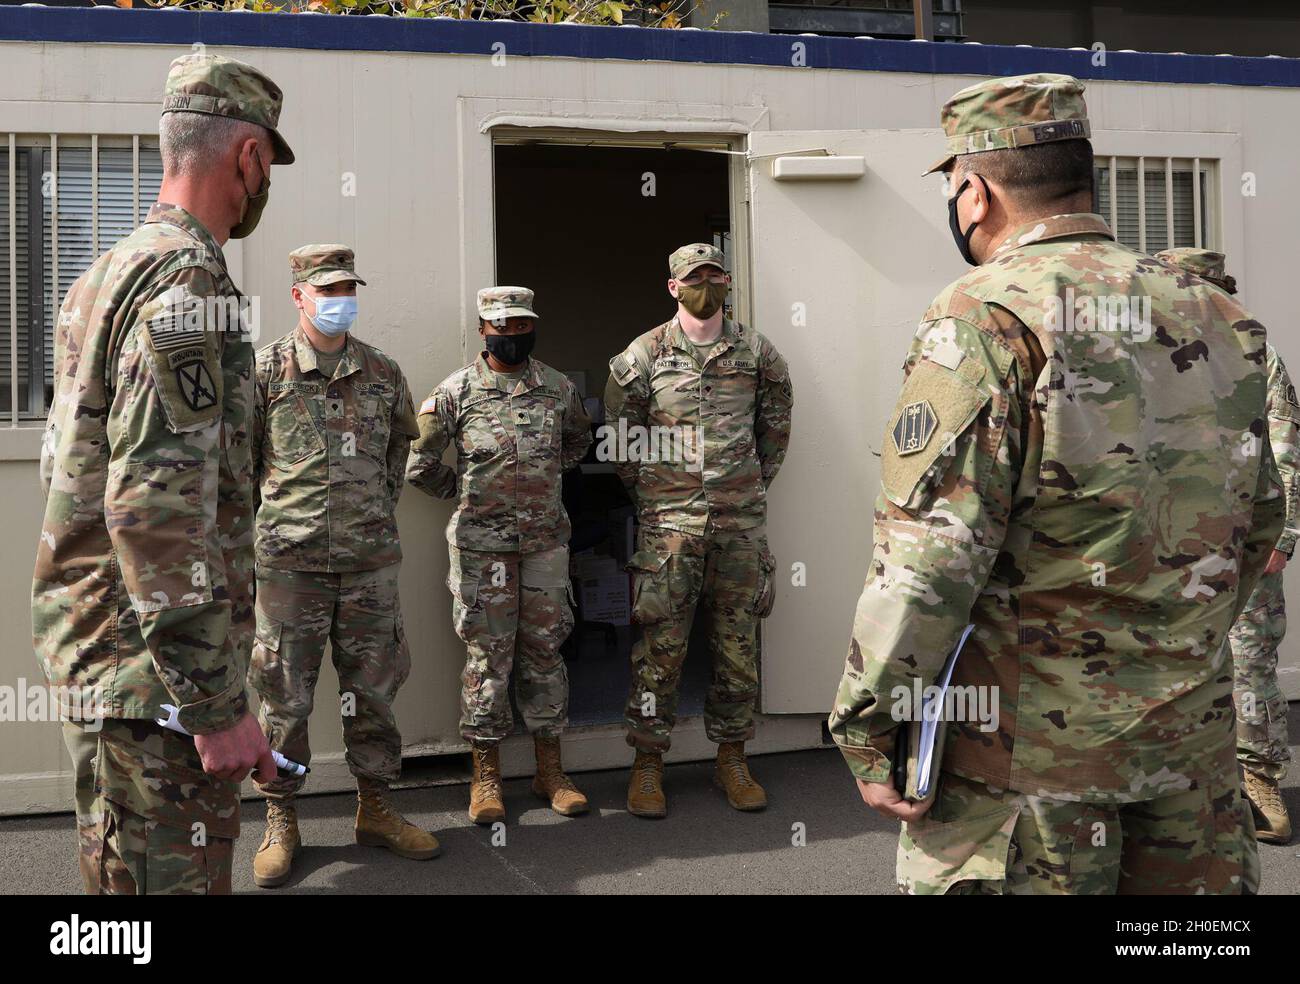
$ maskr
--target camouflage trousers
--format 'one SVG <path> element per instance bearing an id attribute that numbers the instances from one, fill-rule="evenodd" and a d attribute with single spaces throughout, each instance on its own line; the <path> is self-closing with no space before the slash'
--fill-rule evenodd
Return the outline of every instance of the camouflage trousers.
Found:
<path id="1" fill-rule="evenodd" d="M 207 777 L 191 738 L 162 728 L 148 720 L 105 719 L 97 732 L 78 722 L 64 722 L 62 731 L 74 768 L 80 868 L 86 894 L 230 894 L 233 844 L 239 832 L 239 783 Z"/>
<path id="2" fill-rule="evenodd" d="M 507 737 L 514 727 L 508 686 L 517 663 L 515 690 L 520 712 L 530 733 L 548 736 L 559 735 L 567 725 L 569 690 L 567 671 L 560 649 L 574 627 L 567 545 L 529 553 L 466 550 L 451 545 L 448 585 L 453 597 L 453 623 L 458 636 L 466 645 L 467 657 L 462 676 L 460 733 L 469 742 L 485 747 Z"/>
<path id="3" fill-rule="evenodd" d="M 1237 758 L 1243 768 L 1276 779 L 1283 778 L 1291 757 L 1287 729 L 1288 704 L 1279 687 L 1277 671 L 1279 645 L 1285 635 L 1286 623 L 1282 573 L 1263 575 L 1229 634 L 1234 673 L 1234 700 L 1237 718 Z"/>
<path id="4" fill-rule="evenodd" d="M 628 744 L 645 750 L 666 751 L 671 745 L 670 733 L 676 721 L 678 689 L 696 608 L 702 602 L 709 610 L 708 634 L 712 671 L 704 712 L 707 737 L 714 742 L 744 741 L 754 737 L 753 715 L 759 680 L 757 638 L 758 622 L 769 613 L 773 598 L 773 563 L 762 528 L 694 535 L 644 525 L 639 532 L 638 549 L 627 568 L 634 573 L 633 618 L 643 630 L 631 653 L 632 680 L 625 712 Z"/>
<path id="5" fill-rule="evenodd" d="M 1259 863 L 1252 818 L 1234 780 L 1147 801 L 1121 804 L 1089 803 L 996 790 L 981 782 L 944 772 L 935 803 L 923 820 L 903 824 L 897 856 L 897 881 L 902 892 L 915 894 L 1256 894 L 1259 882 Z"/>
<path id="6" fill-rule="evenodd" d="M 261 698 L 259 719 L 271 746 L 290 759 L 307 765 L 311 759 L 307 727 L 327 640 L 337 673 L 347 766 L 353 775 L 390 783 L 400 777 L 401 738 L 391 706 L 410 671 L 410 657 L 402 626 L 398 592 L 398 563 L 375 570 L 345 573 L 283 571 L 257 566 L 256 635 L 248 679 Z M 281 773 L 273 782 L 257 787 L 271 799 L 289 799 L 301 789 L 307 777 Z"/>

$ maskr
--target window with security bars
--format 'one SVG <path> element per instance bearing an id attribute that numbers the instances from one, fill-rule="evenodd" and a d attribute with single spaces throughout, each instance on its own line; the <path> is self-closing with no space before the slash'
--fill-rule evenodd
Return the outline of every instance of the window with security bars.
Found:
<path id="1" fill-rule="evenodd" d="M 0 134 L 0 419 L 11 425 L 43 419 L 50 405 L 53 381 L 53 332 L 60 304 L 73 283 L 102 253 L 141 223 L 157 196 L 163 174 L 156 141 L 145 138 L 71 137 L 59 134 L 41 138 Z"/>
<path id="2" fill-rule="evenodd" d="M 1213 162 L 1194 158 L 1189 159 L 1154 157 L 1098 157 L 1095 162 L 1094 210 L 1106 218 L 1119 242 L 1150 255 L 1163 249 L 1189 246 L 1213 248 L 1217 240 L 1217 229 L 1210 192 Z"/>

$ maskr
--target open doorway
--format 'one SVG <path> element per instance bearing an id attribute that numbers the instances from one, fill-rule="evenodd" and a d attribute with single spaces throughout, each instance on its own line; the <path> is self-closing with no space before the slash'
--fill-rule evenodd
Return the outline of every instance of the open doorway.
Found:
<path id="1" fill-rule="evenodd" d="M 666 289 L 668 255 L 688 242 L 713 242 L 722 248 L 732 270 L 730 164 L 727 155 L 683 147 L 613 145 L 590 137 L 521 135 L 494 146 L 495 249 L 497 282 L 533 288 L 540 321 L 536 357 L 574 379 L 597 428 L 603 421 L 608 362 L 637 336 L 670 319 L 676 306 Z M 635 543 L 634 509 L 611 465 L 596 460 L 594 443 L 584 463 L 565 477 L 564 501 L 573 525 L 571 548 L 576 627 L 564 649 L 570 681 L 570 723 L 572 727 L 621 722 L 630 676 L 629 654 L 638 629 L 630 624 L 631 584 L 624 569 Z M 709 613 L 702 607 L 697 614 L 679 692 L 678 719 L 702 713 L 711 668 L 704 630 Z"/>

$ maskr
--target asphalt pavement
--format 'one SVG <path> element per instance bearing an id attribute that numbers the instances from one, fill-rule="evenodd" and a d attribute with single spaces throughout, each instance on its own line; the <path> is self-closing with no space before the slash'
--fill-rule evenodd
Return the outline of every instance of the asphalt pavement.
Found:
<path id="1" fill-rule="evenodd" d="M 302 797 L 298 811 L 305 844 L 290 882 L 277 890 L 260 890 L 252 882 L 251 861 L 264 829 L 264 806 L 259 800 L 244 803 L 243 833 L 236 846 L 234 885 L 236 893 L 473 894 L 634 893 L 638 894 L 809 893 L 893 894 L 897 826 L 864 808 L 839 754 L 831 748 L 753 757 L 751 769 L 769 792 L 769 809 L 752 815 L 732 811 L 712 781 L 712 763 L 676 764 L 665 769 L 670 816 L 658 821 L 633 817 L 625 810 L 626 770 L 585 773 L 574 777 L 594 805 L 586 817 L 560 818 L 531 793 L 527 779 L 505 782 L 508 821 L 503 831 L 477 827 L 466 816 L 467 786 L 459 784 L 396 791 L 394 801 L 410 820 L 435 832 L 442 844 L 442 856 L 419 863 L 353 844 L 354 798 L 343 794 Z M 0 893 L 79 893 L 72 815 L 0 819 Z M 1261 847 L 1264 894 L 1300 894 L 1300 845 Z M 1300 790 L 1294 770 L 1285 782 L 1284 796 L 1293 817 L 1300 817 Z M 1300 706 L 1291 708 L 1291 736 L 1300 736 Z"/>

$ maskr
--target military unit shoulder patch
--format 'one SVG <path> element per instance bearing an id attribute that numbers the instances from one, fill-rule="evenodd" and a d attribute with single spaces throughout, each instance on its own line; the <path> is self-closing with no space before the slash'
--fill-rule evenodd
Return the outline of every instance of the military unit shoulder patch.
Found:
<path id="1" fill-rule="evenodd" d="M 928 400 L 921 400 L 910 403 L 903 407 L 893 429 L 892 436 L 898 455 L 905 456 L 919 452 L 926 447 L 938 424 L 937 418 Z"/>
<path id="2" fill-rule="evenodd" d="M 981 408 L 991 399 L 988 392 L 971 382 L 966 373 L 954 371 L 938 363 L 923 359 L 916 364 L 906 380 L 898 405 L 887 426 L 882 450 L 881 477 L 883 493 L 896 505 L 907 510 L 921 508 L 931 489 L 942 463 L 955 453 L 956 441 L 975 421 Z"/>
<path id="3" fill-rule="evenodd" d="M 177 365 L 174 370 L 180 395 L 190 409 L 197 412 L 215 406 L 217 402 L 217 388 L 206 364 L 201 358 Z"/>

